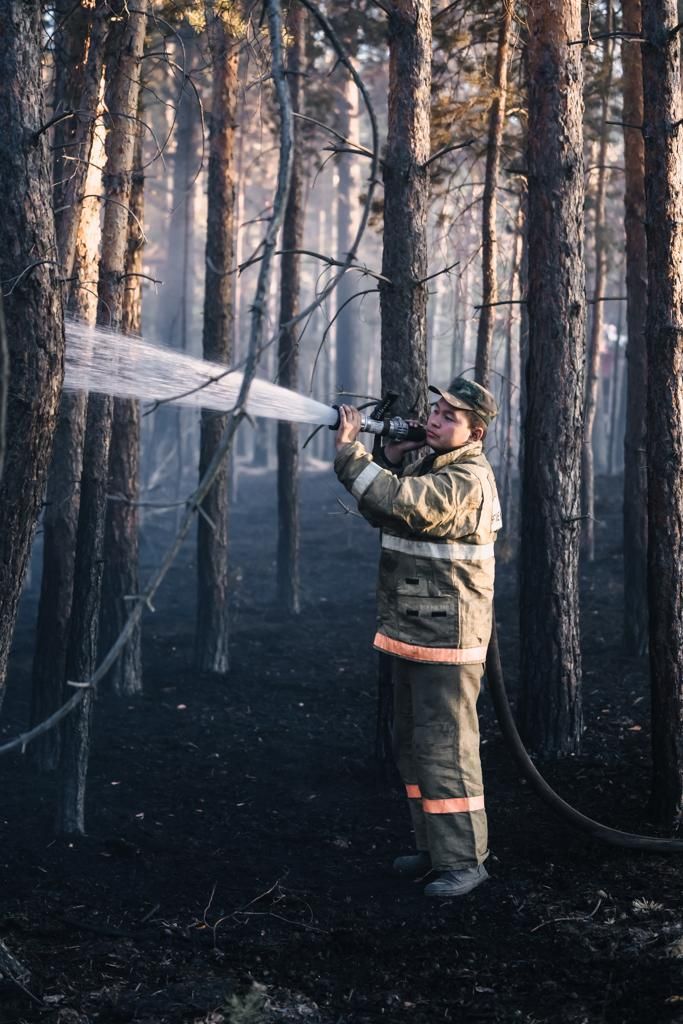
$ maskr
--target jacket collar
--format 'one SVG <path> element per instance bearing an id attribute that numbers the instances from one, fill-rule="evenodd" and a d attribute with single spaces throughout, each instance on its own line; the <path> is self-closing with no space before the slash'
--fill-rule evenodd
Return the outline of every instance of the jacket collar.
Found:
<path id="1" fill-rule="evenodd" d="M 433 471 L 448 465 L 461 462 L 472 461 L 483 453 L 483 445 L 481 441 L 473 441 L 451 451 L 439 454 L 435 454 L 432 465 Z"/>

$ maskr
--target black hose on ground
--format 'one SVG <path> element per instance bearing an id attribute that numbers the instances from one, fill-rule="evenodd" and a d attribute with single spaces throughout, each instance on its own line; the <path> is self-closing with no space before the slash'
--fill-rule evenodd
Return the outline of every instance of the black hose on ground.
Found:
<path id="1" fill-rule="evenodd" d="M 486 661 L 486 673 L 495 710 L 502 733 L 512 751 L 520 771 L 538 796 L 557 814 L 571 826 L 585 832 L 594 839 L 616 846 L 653 853 L 683 853 L 683 840 L 643 836 L 614 829 L 595 821 L 572 807 L 553 790 L 534 765 L 519 735 L 510 707 L 505 687 L 494 616 L 493 628 Z"/>

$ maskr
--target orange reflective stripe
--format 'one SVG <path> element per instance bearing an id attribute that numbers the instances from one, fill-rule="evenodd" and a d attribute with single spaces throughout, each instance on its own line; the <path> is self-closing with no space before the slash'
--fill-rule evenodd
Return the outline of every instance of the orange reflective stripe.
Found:
<path id="1" fill-rule="evenodd" d="M 433 800 L 423 798 L 422 804 L 424 813 L 435 814 L 459 813 L 475 811 L 484 809 L 485 804 L 483 795 L 479 796 Z"/>
<path id="2" fill-rule="evenodd" d="M 414 784 L 406 784 L 406 794 L 409 799 L 420 799 L 422 795 L 419 786 Z"/>
<path id="3" fill-rule="evenodd" d="M 447 664 L 470 664 L 483 663 L 486 659 L 487 647 L 454 648 L 438 647 L 426 647 L 407 643 L 387 637 L 380 633 L 376 633 L 372 646 L 381 651 L 411 660 Z"/>

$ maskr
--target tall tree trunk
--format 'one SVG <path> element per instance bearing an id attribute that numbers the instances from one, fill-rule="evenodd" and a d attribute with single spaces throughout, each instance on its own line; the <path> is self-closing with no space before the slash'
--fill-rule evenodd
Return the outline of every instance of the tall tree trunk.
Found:
<path id="1" fill-rule="evenodd" d="M 623 506 L 624 562 L 624 645 L 627 653 L 638 656 L 646 653 L 648 641 L 647 566 L 647 351 L 645 329 L 647 310 L 647 244 L 645 222 L 644 140 L 641 128 L 643 121 L 643 86 L 641 44 L 624 42 L 622 46 L 625 185 L 626 280 L 627 300 L 627 391 L 624 448 L 624 502 Z M 625 31 L 639 36 L 642 29 L 640 0 L 623 0 L 623 26 Z"/>
<path id="2" fill-rule="evenodd" d="M 206 277 L 204 311 L 203 354 L 206 360 L 228 364 L 232 356 L 234 301 L 234 277 L 231 273 L 234 255 L 234 215 L 235 203 L 234 160 L 235 119 L 237 92 L 238 49 L 224 22 L 207 3 L 207 23 L 213 68 L 213 85 L 210 128 L 208 184 L 208 220 L 206 250 Z M 202 504 L 198 525 L 198 589 L 195 655 L 198 668 L 203 671 L 225 673 L 228 668 L 228 466 L 224 463 Z M 228 418 L 209 411 L 202 411 L 199 474 L 201 478 L 213 457 Z"/>
<path id="3" fill-rule="evenodd" d="M 358 289 L 358 275 L 347 272 L 336 288 L 336 308 L 340 311 L 335 322 L 337 361 L 336 381 L 339 387 L 350 395 L 362 394 L 363 378 L 360 366 L 361 357 L 358 312 L 353 303 L 348 301 Z M 350 249 L 357 229 L 359 188 L 358 175 L 358 157 L 352 153 L 343 153 L 338 159 L 339 182 L 336 199 L 338 258 L 343 259 Z M 338 111 L 338 131 L 353 143 L 358 143 L 357 88 L 346 71 Z"/>
<path id="4" fill-rule="evenodd" d="M 140 64 L 145 38 L 147 0 L 142 0 L 130 14 L 125 6 L 120 9 L 121 21 L 117 22 L 110 39 L 111 51 L 107 71 L 106 106 L 109 116 L 106 150 L 104 209 L 98 295 L 98 323 L 119 330 L 122 323 L 129 213 L 137 129 L 135 119 L 138 108 Z M 109 451 L 113 402 L 108 396 L 94 394 L 89 397 L 82 473 L 71 626 L 66 660 L 67 680 L 87 681 L 95 668 L 101 586 Z M 64 722 L 62 737 L 62 758 L 57 830 L 65 834 L 83 833 L 85 827 L 84 808 L 93 696 L 89 690 L 80 705 Z"/>
<path id="5" fill-rule="evenodd" d="M 298 474 L 298 454 L 299 432 L 296 423 L 278 422 L 277 429 L 278 546 L 277 551 L 277 581 L 279 602 L 291 613 L 298 614 L 300 609 Z M 294 251 L 302 248 L 304 220 L 303 193 L 303 153 L 300 138 L 300 123 L 295 119 L 291 181 L 283 227 L 282 244 L 280 324 L 286 323 L 298 314 L 300 286 L 300 255 Z M 303 96 L 303 74 L 305 63 L 305 26 L 304 9 L 297 2 L 289 9 L 288 30 L 292 41 L 288 50 L 287 65 L 293 113 L 301 112 Z M 281 330 L 278 346 L 278 384 L 294 390 L 298 389 L 298 342 L 296 326 Z"/>
<path id="6" fill-rule="evenodd" d="M 34 656 L 31 701 L 31 725 L 37 725 L 62 704 L 72 601 L 80 487 L 87 404 L 87 393 L 64 392 L 61 398 L 58 420 L 48 478 L 46 507 L 43 522 L 43 564 Z M 91 152 L 91 160 L 84 187 L 87 198 L 81 202 L 72 281 L 69 287 L 69 312 L 78 319 L 90 324 L 95 324 L 97 313 L 97 283 L 101 232 L 100 225 L 100 199 L 104 153 L 104 127 L 100 120 L 96 126 Z M 61 731 L 53 728 L 36 739 L 29 749 L 33 761 L 41 771 L 54 771 L 58 766 Z"/>
<path id="7" fill-rule="evenodd" d="M 514 449 L 514 442 L 516 434 L 514 413 L 514 395 L 519 389 L 519 352 L 515 350 L 514 340 L 517 333 L 517 349 L 519 349 L 520 330 L 516 323 L 519 306 L 511 304 L 508 308 L 504 391 L 505 401 L 504 469 L 501 493 L 504 537 L 510 551 L 516 547 L 517 525 L 513 520 L 514 499 L 514 466 L 518 459 L 518 454 Z M 511 273 L 511 300 L 518 301 L 521 294 L 521 267 L 523 243 L 524 223 L 524 203 L 520 197 L 516 220 Z"/>
<path id="8" fill-rule="evenodd" d="M 490 383 L 490 366 L 495 320 L 495 304 L 497 300 L 497 259 L 498 249 L 496 223 L 497 211 L 497 191 L 501 149 L 506 111 L 509 54 L 511 41 L 514 9 L 514 0 L 503 0 L 503 15 L 500 27 L 493 87 L 493 96 L 489 117 L 485 177 L 482 204 L 482 303 L 478 326 L 475 377 L 478 382 L 488 388 Z"/>
<path id="9" fill-rule="evenodd" d="M 529 339 L 525 428 L 521 562 L 521 724 L 529 745 L 542 756 L 558 756 L 578 750 L 582 728 L 578 585 L 580 479 L 585 343 L 585 288 L 583 262 L 582 70 L 580 48 L 568 42 L 581 38 L 580 0 L 535 0 L 529 6 L 528 78 L 529 82 L 528 181 L 529 276 L 528 281 Z"/>
<path id="10" fill-rule="evenodd" d="M 430 0 L 394 0 L 388 9 L 389 65 L 388 132 L 383 174 L 385 189 L 382 276 L 388 280 L 379 283 L 381 320 L 381 392 L 385 394 L 390 391 L 398 395 L 397 413 L 425 417 L 427 405 L 427 285 L 428 265 L 426 229 L 429 193 L 428 162 L 430 150 L 430 105 L 432 44 Z M 386 655 L 379 654 L 378 715 L 375 755 L 383 764 L 391 747 L 389 735 L 391 717 L 391 678 Z"/>
<path id="11" fill-rule="evenodd" d="M 130 600 L 139 593 L 139 520 L 137 504 L 139 498 L 140 414 L 139 401 L 115 398 L 109 459 L 109 493 L 111 500 L 107 501 L 104 549 L 104 570 L 100 619 L 100 649 L 105 653 L 113 644 L 121 631 L 130 611 Z M 138 123 L 130 202 L 131 214 L 126 254 L 121 330 L 124 335 L 139 336 L 141 329 L 142 303 L 141 277 L 142 264 L 144 201 L 144 183 L 142 137 L 142 126 Z M 118 694 L 130 694 L 142 692 L 141 624 L 139 620 L 128 641 L 109 673 L 109 678 Z"/>
<path id="12" fill-rule="evenodd" d="M 55 12 L 58 27 L 55 36 L 55 59 L 56 65 L 54 117 L 64 115 L 64 119 L 56 123 L 54 134 L 54 201 L 57 244 L 63 276 L 69 282 L 72 277 L 81 209 L 90 164 L 95 122 L 100 95 L 105 48 L 111 13 L 103 0 L 88 5 L 82 0 L 74 5 L 73 0 L 59 0 Z"/>
<path id="13" fill-rule="evenodd" d="M 593 435 L 597 409 L 604 324 L 604 303 L 600 300 L 604 295 L 607 276 L 607 227 L 606 222 L 607 150 L 609 138 L 609 106 L 613 61 L 613 39 L 607 39 L 604 44 L 604 55 L 601 68 L 601 95 L 600 134 L 595 202 L 594 241 L 594 280 L 591 328 L 588 349 L 581 478 L 583 523 L 582 540 L 583 553 L 589 561 L 593 561 L 595 554 L 595 479 Z M 611 10 L 607 22 L 607 31 L 611 31 L 612 25 Z"/>
<path id="14" fill-rule="evenodd" d="M 0 190 L 3 212 L 0 222 L 0 265 L 9 361 L 9 381 L 6 422 L 11 427 L 6 438 L 4 473 L 0 485 L 0 704 L 4 695 L 7 662 L 19 600 L 35 526 L 42 502 L 62 380 L 63 320 L 59 274 L 55 265 L 55 235 L 47 141 L 45 133 L 38 134 L 45 121 L 41 77 L 41 7 L 37 0 L 8 0 L 3 4 L 0 37 Z"/>
<path id="15" fill-rule="evenodd" d="M 390 283 L 380 281 L 382 392 L 393 391 L 399 395 L 397 413 L 426 413 L 426 364 L 427 250 L 426 228 L 429 186 L 427 163 L 430 149 L 431 9 L 428 0 L 394 0 L 388 8 L 389 65 L 388 135 L 383 171 L 385 190 L 382 274 Z"/>
<path id="16" fill-rule="evenodd" d="M 683 112 L 677 6 L 675 0 L 642 0 L 644 46 L 642 50 L 644 97 L 645 182 L 649 293 L 646 326 L 648 369 L 648 571 L 653 768 L 652 807 L 656 820 L 664 828 L 681 821 L 683 789 L 683 402 L 681 398 L 683 364 Z"/>

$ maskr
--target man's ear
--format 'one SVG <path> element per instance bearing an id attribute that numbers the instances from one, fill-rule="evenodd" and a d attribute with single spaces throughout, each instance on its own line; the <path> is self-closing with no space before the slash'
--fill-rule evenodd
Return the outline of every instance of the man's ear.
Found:
<path id="1" fill-rule="evenodd" d="M 474 441 L 479 441 L 483 439 L 484 435 L 484 428 L 480 426 L 476 426 L 471 429 L 470 434 L 470 439 Z"/>

